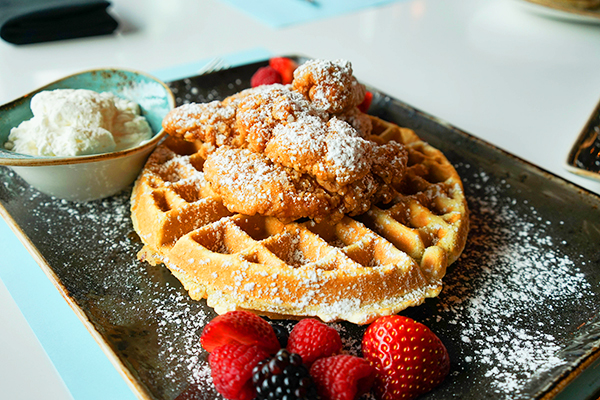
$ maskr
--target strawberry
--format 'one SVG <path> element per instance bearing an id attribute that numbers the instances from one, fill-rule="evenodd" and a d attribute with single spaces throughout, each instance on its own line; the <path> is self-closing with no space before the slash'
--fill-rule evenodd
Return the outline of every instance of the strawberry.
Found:
<path id="1" fill-rule="evenodd" d="M 362 102 L 357 106 L 361 112 L 366 113 L 367 113 L 368 110 L 371 104 L 373 98 L 373 94 L 371 92 L 367 91 L 364 98 Z"/>
<path id="2" fill-rule="evenodd" d="M 312 318 L 307 318 L 298 322 L 291 331 L 288 340 L 287 350 L 300 355 L 304 363 L 309 366 L 317 359 L 330 356 L 339 353 L 342 348 L 342 344 L 340 336 L 336 330 L 317 320 Z"/>
<path id="3" fill-rule="evenodd" d="M 236 344 L 257 345 L 270 354 L 276 353 L 280 347 L 277 337 L 271 325 L 265 320 L 250 312 L 241 310 L 228 312 L 213 319 L 205 326 L 200 339 L 202 345 L 206 351 L 211 352 L 220 346 L 233 343 Z"/>
<path id="4" fill-rule="evenodd" d="M 368 392 L 373 384 L 375 375 L 375 371 L 368 361 L 362 358 L 349 355 L 338 355 L 316 360 L 312 365 L 310 369 L 310 374 L 314 381 L 317 387 L 318 393 L 322 400 L 352 400 L 357 398 L 363 394 Z"/>
<path id="5" fill-rule="evenodd" d="M 254 345 L 226 344 L 214 350 L 208 357 L 213 383 L 217 391 L 226 398 L 230 400 L 251 400 L 255 398 L 256 392 L 252 379 L 252 370 L 259 362 L 269 357 L 269 354 L 259 347 Z"/>
<path id="6" fill-rule="evenodd" d="M 442 382 L 449 371 L 450 367 L 449 357 L 446 349 L 441 341 L 428 327 L 409 318 L 397 315 L 380 317 L 366 329 L 362 342 L 363 355 L 375 369 L 375 389 L 377 397 L 382 400 L 403 399 L 411 399 L 429 391 Z"/>
<path id="7" fill-rule="evenodd" d="M 255 72 L 251 78 L 251 86 L 255 87 L 263 85 L 268 85 L 278 83 L 282 83 L 282 79 L 281 74 L 270 66 L 266 66 L 261 68 L 260 68 Z"/>
<path id="8" fill-rule="evenodd" d="M 298 65 L 295 61 L 285 57 L 274 57 L 269 60 L 269 65 L 274 69 L 279 72 L 282 78 L 282 84 L 290 84 L 293 80 L 293 74 Z"/>

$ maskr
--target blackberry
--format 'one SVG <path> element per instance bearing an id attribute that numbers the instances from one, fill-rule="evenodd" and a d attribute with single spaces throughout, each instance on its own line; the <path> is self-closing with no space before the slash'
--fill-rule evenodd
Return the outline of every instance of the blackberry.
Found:
<path id="1" fill-rule="evenodd" d="M 310 376 L 307 368 L 303 365 L 301 357 L 295 353 L 290 353 L 285 349 L 281 349 L 273 358 L 264 360 L 258 363 L 254 368 L 252 372 L 252 380 L 257 392 L 256 400 L 317 400 L 317 390 L 315 384 Z"/>
<path id="2" fill-rule="evenodd" d="M 283 326 L 278 324 L 272 324 L 273 329 L 279 342 L 281 348 L 286 348 L 288 343 L 289 333 L 287 329 Z"/>

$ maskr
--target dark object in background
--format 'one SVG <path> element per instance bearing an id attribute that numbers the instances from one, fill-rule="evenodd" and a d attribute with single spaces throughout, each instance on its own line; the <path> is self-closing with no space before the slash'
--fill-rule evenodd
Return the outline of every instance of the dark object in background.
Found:
<path id="1" fill-rule="evenodd" d="M 0 0 L 0 37 L 6 41 L 15 44 L 27 44 L 60 40 L 82 37 L 110 34 L 117 28 L 118 23 L 106 10 L 111 2 L 100 0 Z"/>
<path id="2" fill-rule="evenodd" d="M 566 168 L 571 172 L 584 177 L 596 180 L 600 180 L 600 102 L 599 102 L 572 147 L 568 155 Z"/>

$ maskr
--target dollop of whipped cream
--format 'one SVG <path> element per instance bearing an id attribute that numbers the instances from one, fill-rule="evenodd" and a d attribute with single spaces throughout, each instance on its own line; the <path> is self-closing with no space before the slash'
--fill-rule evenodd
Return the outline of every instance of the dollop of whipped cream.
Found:
<path id="1" fill-rule="evenodd" d="M 107 92 L 100 93 L 84 89 L 58 89 L 49 91 L 42 91 L 33 96 L 30 106 L 34 117 L 12 129 L 4 148 L 20 153 L 38 156 L 75 156 L 97 154 L 123 150 L 136 146 L 152 137 L 152 131 L 147 121 L 140 113 L 139 104 L 126 100 Z"/>

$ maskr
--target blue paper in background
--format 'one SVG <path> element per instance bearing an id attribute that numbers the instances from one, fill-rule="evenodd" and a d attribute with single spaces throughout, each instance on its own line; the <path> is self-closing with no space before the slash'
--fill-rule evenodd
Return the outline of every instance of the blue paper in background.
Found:
<path id="1" fill-rule="evenodd" d="M 238 0 L 221 0 L 232 6 L 241 10 L 259 20 L 263 23 L 273 28 L 278 28 L 301 23 L 305 23 L 320 19 L 332 17 L 367 8 L 380 6 L 403 0 L 262 0 L 258 1 Z"/>

